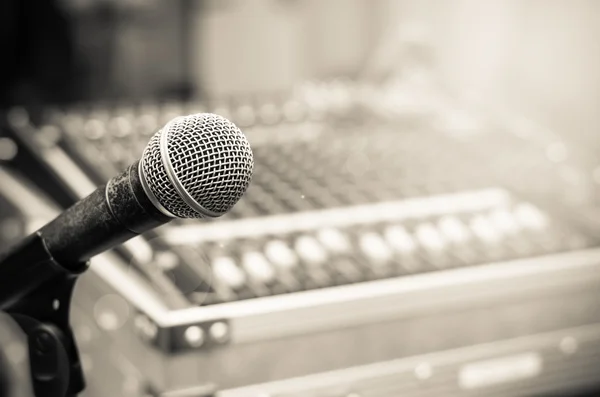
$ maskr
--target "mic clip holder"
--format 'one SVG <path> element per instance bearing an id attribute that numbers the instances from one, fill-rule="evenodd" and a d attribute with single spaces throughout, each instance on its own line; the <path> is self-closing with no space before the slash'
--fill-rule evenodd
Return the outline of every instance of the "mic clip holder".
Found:
<path id="1" fill-rule="evenodd" d="M 5 257 L 0 259 L 0 310 L 4 311 L 14 319 L 27 336 L 29 352 L 29 361 L 33 390 L 36 397 L 54 397 L 75 396 L 85 388 L 85 381 L 75 340 L 71 329 L 69 317 L 72 292 L 78 275 L 87 269 L 87 263 L 67 269 L 56 262 L 47 249 L 39 233 L 31 235 Z"/>

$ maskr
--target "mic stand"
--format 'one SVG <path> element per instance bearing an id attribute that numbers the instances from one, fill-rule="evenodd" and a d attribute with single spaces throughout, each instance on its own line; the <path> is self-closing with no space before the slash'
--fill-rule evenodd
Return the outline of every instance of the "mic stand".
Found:
<path id="1" fill-rule="evenodd" d="M 69 317 L 71 296 L 78 275 L 87 269 L 87 263 L 76 267 L 76 271 L 69 270 L 57 263 L 49 253 L 39 233 L 35 233 L 27 238 L 6 256 L 0 259 L 0 308 L 12 317 L 27 336 L 32 384 L 35 397 L 74 397 L 86 387 L 77 347 L 70 325 Z"/>

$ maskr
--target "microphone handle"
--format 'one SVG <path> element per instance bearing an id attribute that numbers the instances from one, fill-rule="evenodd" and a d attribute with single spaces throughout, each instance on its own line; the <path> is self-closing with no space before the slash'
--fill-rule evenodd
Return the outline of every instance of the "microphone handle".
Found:
<path id="1" fill-rule="evenodd" d="M 140 178 L 138 166 L 139 162 L 135 162 L 119 175 L 111 179 L 105 186 L 101 186 L 88 196 L 79 201 L 63 212 L 56 218 L 41 228 L 39 232 L 46 244 L 48 250 L 57 263 L 69 270 L 94 256 L 126 241 L 144 232 L 169 222 L 174 219 L 163 214 L 151 203 L 143 189 Z"/>

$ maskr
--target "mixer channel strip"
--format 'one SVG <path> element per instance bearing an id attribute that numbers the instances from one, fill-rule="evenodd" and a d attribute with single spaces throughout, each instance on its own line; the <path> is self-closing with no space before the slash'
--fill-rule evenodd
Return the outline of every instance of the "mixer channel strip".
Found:
<path id="1" fill-rule="evenodd" d="M 533 204 L 512 201 L 504 204 L 478 210 L 445 214 L 441 213 L 420 218 L 346 225 L 341 222 L 337 225 L 294 231 L 291 224 L 287 233 L 260 234 L 260 230 L 255 230 L 255 235 L 241 233 L 236 237 L 196 243 L 189 241 L 181 246 L 203 254 L 203 263 L 190 266 L 201 268 L 210 288 L 185 294 L 193 304 L 205 305 L 291 293 L 458 268 L 588 248 L 598 244 L 595 239 L 554 219 Z M 179 233 L 190 233 L 201 239 L 202 235 L 190 228 Z M 168 233 L 175 233 L 169 238 L 173 244 L 177 239 L 176 228 Z M 209 227 L 206 232 L 217 231 Z"/>

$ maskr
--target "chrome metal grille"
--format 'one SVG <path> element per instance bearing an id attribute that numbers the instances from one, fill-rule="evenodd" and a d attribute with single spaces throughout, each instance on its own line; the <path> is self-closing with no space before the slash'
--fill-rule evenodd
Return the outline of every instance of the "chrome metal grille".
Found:
<path id="1" fill-rule="evenodd" d="M 142 159 L 142 169 L 148 185 L 160 203 L 175 216 L 186 218 L 196 218 L 207 216 L 191 207 L 183 200 L 170 180 L 164 167 L 160 149 L 162 133 L 166 134 L 167 153 L 172 166 L 172 172 L 179 181 L 186 193 L 205 209 L 220 215 L 230 210 L 245 192 L 251 180 L 254 163 L 251 148 L 243 133 L 232 123 L 223 117 L 212 114 L 197 114 L 175 119 L 153 136 L 144 152 Z"/>

